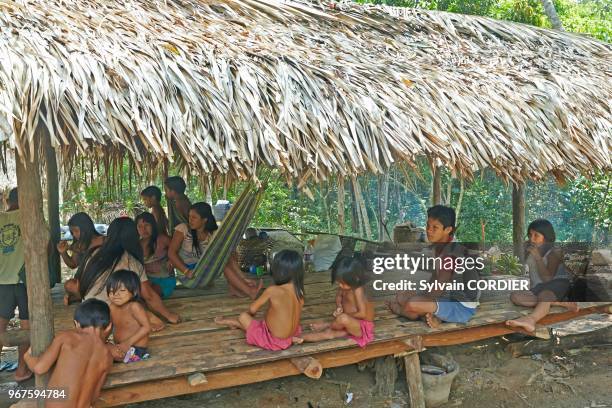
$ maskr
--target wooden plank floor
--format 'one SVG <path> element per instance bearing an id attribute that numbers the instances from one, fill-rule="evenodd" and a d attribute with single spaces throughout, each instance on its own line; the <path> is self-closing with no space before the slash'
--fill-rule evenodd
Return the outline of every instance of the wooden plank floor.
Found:
<path id="1" fill-rule="evenodd" d="M 197 372 L 217 372 L 247 366 L 260 365 L 299 356 L 318 354 L 350 348 L 360 352 L 352 340 L 342 339 L 300 345 L 281 352 L 266 351 L 246 344 L 243 332 L 217 326 L 212 319 L 218 316 L 236 316 L 247 308 L 249 300 L 228 297 L 226 282 L 222 278 L 215 282 L 215 287 L 204 290 L 177 289 L 172 298 L 165 301 L 168 307 L 182 316 L 183 322 L 177 325 L 168 325 L 163 331 L 152 334 L 149 346 L 151 358 L 143 362 L 127 364 L 116 363 L 106 381 L 105 389 L 140 383 L 164 380 Z M 374 344 L 382 346 L 416 335 L 427 336 L 426 345 L 457 344 L 455 332 L 469 328 L 490 327 L 480 333 L 480 338 L 491 337 L 490 325 L 497 324 L 499 335 L 512 331 L 499 324 L 506 320 L 527 313 L 528 309 L 517 307 L 510 303 L 507 295 L 483 301 L 475 317 L 466 324 L 443 324 L 439 329 L 431 329 L 422 322 L 414 322 L 391 314 L 384 305 L 384 296 L 380 294 L 375 298 L 377 315 Z M 335 287 L 330 284 L 330 273 L 322 272 L 307 274 L 305 281 L 306 300 L 302 320 L 304 326 L 311 322 L 328 318 L 335 307 Z M 54 290 L 55 331 L 70 329 L 73 324 L 72 316 L 76 305 L 66 307 L 61 304 L 61 292 Z M 563 309 L 553 310 L 561 320 L 572 318 L 572 314 L 559 314 Z M 595 304 L 583 304 L 587 309 Z"/>

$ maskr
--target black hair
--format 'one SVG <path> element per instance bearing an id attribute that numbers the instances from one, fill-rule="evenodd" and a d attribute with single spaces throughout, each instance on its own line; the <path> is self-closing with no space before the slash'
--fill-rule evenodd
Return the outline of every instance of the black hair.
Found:
<path id="1" fill-rule="evenodd" d="M 139 300 L 141 296 L 141 283 L 139 278 L 137 274 L 130 270 L 120 269 L 111 274 L 106 284 L 106 292 L 109 296 L 111 292 L 116 292 L 122 283 L 126 289 L 133 295 L 132 300 Z"/>
<path id="2" fill-rule="evenodd" d="M 332 270 L 332 283 L 340 281 L 345 283 L 354 289 L 361 287 L 367 283 L 369 279 L 364 262 L 359 258 L 347 256 L 340 258 Z"/>
<path id="3" fill-rule="evenodd" d="M 92 219 L 86 212 L 80 212 L 75 214 L 69 219 L 68 224 L 69 227 L 78 227 L 80 232 L 80 236 L 78 240 L 75 239 L 74 242 L 77 245 L 80 252 L 84 252 L 88 250 L 94 237 L 102 235 L 96 230 Z"/>
<path id="4" fill-rule="evenodd" d="M 208 203 L 204 202 L 199 202 L 190 206 L 190 211 L 193 210 L 202 218 L 206 220 L 205 230 L 211 233 L 219 228 L 217 224 L 216 220 L 212 212 L 212 208 Z M 201 255 L 197 235 L 197 230 L 191 229 L 193 248 L 194 252 L 199 256 Z"/>
<path id="5" fill-rule="evenodd" d="M 130 217 L 122 217 L 114 220 L 109 226 L 107 233 L 107 237 L 104 243 L 97 252 L 90 258 L 88 262 L 82 262 L 77 273 L 80 277 L 80 292 L 82 299 L 86 295 L 99 279 L 107 279 L 113 269 L 125 252 L 132 256 L 143 265 L 143 256 L 135 223 Z M 92 255 L 90 251 L 87 255 Z M 108 276 L 103 277 L 104 273 Z"/>
<path id="6" fill-rule="evenodd" d="M 450 235 L 454 234 L 455 230 L 456 214 L 453 208 L 441 205 L 437 205 L 430 207 L 427 211 L 427 217 L 437 220 L 442 224 L 444 228 L 453 227 Z"/>
<path id="7" fill-rule="evenodd" d="M 151 237 L 148 245 L 150 255 L 155 253 L 157 241 L 159 234 L 157 223 L 153 214 L 147 212 L 143 212 L 136 217 L 135 222 L 137 225 L 140 220 L 150 225 L 151 225 Z"/>
<path id="8" fill-rule="evenodd" d="M 286 249 L 277 253 L 274 257 L 270 266 L 270 268 L 273 280 L 276 285 L 282 285 L 289 282 L 293 282 L 297 298 L 301 300 L 304 296 L 304 268 L 302 256 L 297 251 Z"/>
<path id="9" fill-rule="evenodd" d="M 79 324 L 81 328 L 86 328 L 91 327 L 104 329 L 111 323 L 110 310 L 108 304 L 98 299 L 88 299 L 81 303 L 76 309 L 74 315 L 74 320 Z"/>
<path id="10" fill-rule="evenodd" d="M 527 229 L 527 234 L 529 234 L 529 231 L 532 230 L 539 233 L 543 235 L 546 242 L 549 243 L 554 243 L 556 240 L 556 235 L 552 224 L 548 220 L 544 219 L 536 219 L 530 223 Z"/>
<path id="11" fill-rule="evenodd" d="M 164 183 L 169 189 L 176 192 L 183 195 L 186 189 L 186 184 L 182 177 L 178 176 L 167 177 Z"/>
<path id="12" fill-rule="evenodd" d="M 18 189 L 16 188 L 14 188 L 9 191 L 9 192 L 7 200 L 9 204 L 18 205 Z"/>
<path id="13" fill-rule="evenodd" d="M 161 201 L 162 194 L 160 189 L 156 186 L 152 185 L 147 187 L 141 191 L 140 195 L 142 196 L 149 197 L 154 197 L 157 201 L 159 204 Z"/>

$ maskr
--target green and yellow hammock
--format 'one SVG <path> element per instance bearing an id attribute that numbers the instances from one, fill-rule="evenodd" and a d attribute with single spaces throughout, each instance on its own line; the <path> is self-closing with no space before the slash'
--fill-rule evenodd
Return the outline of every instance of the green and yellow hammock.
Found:
<path id="1" fill-rule="evenodd" d="M 256 187 L 252 182 L 244 190 L 225 216 L 222 223 L 211 240 L 205 252 L 196 265 L 194 269 L 194 275 L 189 279 L 183 276 L 178 277 L 179 281 L 185 286 L 189 288 L 204 287 L 221 275 L 232 254 L 253 217 L 258 206 L 263 196 L 264 187 Z"/>

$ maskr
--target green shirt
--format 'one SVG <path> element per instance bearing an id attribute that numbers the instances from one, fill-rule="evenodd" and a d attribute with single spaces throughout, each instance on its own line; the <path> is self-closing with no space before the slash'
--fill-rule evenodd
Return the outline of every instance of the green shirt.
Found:
<path id="1" fill-rule="evenodd" d="M 23 241 L 19 224 L 19 210 L 7 212 L 0 212 L 0 284 L 15 284 L 20 282 L 19 273 L 24 264 L 24 248 Z"/>

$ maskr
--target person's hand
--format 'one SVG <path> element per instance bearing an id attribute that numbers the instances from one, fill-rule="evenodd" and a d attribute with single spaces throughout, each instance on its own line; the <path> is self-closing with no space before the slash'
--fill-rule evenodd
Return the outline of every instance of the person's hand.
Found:
<path id="1" fill-rule="evenodd" d="M 131 345 L 126 343 L 120 343 L 116 345 L 117 350 L 120 351 L 125 357 L 125 355 L 128 351 L 130 349 Z"/>
<path id="2" fill-rule="evenodd" d="M 194 271 L 192 269 L 186 268 L 185 269 L 183 272 L 184 276 L 189 279 L 191 279 L 193 277 Z"/>
<path id="3" fill-rule="evenodd" d="M 333 313 L 333 317 L 336 317 L 343 313 L 343 308 L 341 307 L 337 307 L 335 311 Z"/>
<path id="4" fill-rule="evenodd" d="M 61 241 L 57 243 L 56 247 L 59 253 L 62 254 L 66 253 L 68 249 L 69 245 L 67 241 Z"/>
<path id="5" fill-rule="evenodd" d="M 541 257 L 540 253 L 536 245 L 530 245 L 528 248 L 528 253 L 532 255 L 534 258 L 538 258 Z"/>

